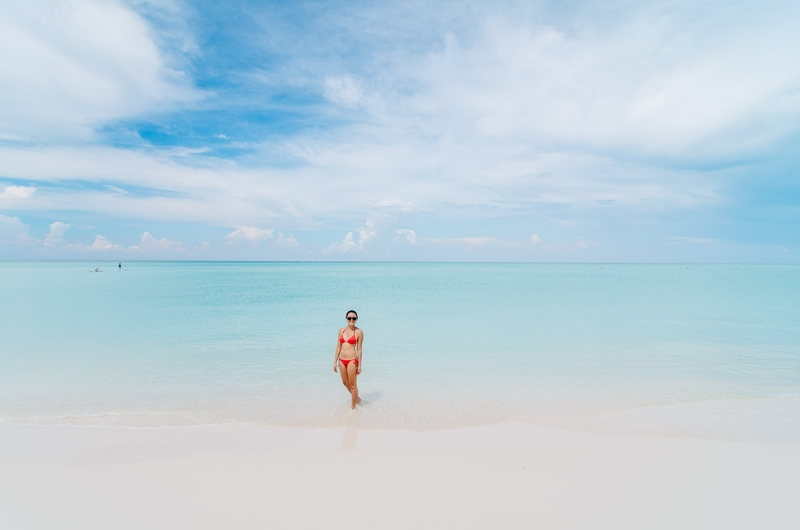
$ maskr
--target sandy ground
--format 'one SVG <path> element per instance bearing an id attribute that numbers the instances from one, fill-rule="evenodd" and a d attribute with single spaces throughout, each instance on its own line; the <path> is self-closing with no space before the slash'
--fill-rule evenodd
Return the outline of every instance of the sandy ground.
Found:
<path id="1" fill-rule="evenodd" d="M 89 427 L 31 427 L 0 424 L 0 529 L 113 529 L 386 528 L 693 529 L 800 529 L 800 445 L 751 443 L 594 434 L 518 424 L 424 432 L 335 429 L 299 429 L 237 426 L 148 429 Z"/>

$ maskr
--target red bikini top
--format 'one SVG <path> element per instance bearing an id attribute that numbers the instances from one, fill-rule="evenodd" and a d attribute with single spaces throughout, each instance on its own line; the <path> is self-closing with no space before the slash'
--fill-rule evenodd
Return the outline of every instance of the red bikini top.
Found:
<path id="1" fill-rule="evenodd" d="M 357 340 L 355 332 L 353 334 L 347 341 L 345 341 L 344 336 L 344 329 L 341 336 L 340 337 L 340 343 L 342 343 L 346 342 L 350 344 L 356 344 Z"/>

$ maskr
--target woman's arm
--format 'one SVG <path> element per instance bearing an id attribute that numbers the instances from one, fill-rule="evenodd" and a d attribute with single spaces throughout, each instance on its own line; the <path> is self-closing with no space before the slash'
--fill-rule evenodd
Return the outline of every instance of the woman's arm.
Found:
<path id="1" fill-rule="evenodd" d="M 340 354 L 341 346 L 342 346 L 340 341 L 339 340 L 339 334 L 343 331 L 341 330 L 337 334 L 337 338 L 336 345 L 334 363 L 333 368 L 334 372 L 338 372 L 338 361 Z"/>
<path id="2" fill-rule="evenodd" d="M 364 336 L 363 335 L 363 331 L 359 330 L 361 332 L 358 337 L 357 341 L 358 349 L 357 353 L 358 361 L 357 370 L 357 374 L 360 374 L 362 369 L 362 353 Z"/>

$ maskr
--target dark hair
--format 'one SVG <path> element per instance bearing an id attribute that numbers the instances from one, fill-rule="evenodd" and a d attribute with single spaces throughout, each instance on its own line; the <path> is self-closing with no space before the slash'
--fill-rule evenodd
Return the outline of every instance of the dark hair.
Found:
<path id="1" fill-rule="evenodd" d="M 354 313 L 357 319 L 358 317 L 358 315 L 356 311 L 354 310 L 349 310 L 346 314 L 346 318 L 350 313 Z"/>

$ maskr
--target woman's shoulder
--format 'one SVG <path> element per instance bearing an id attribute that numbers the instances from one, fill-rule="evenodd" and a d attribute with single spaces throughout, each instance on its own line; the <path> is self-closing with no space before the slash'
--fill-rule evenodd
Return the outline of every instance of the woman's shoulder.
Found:
<path id="1" fill-rule="evenodd" d="M 355 333 L 358 334 L 360 333 L 363 337 L 363 332 L 361 328 L 356 328 Z"/>

